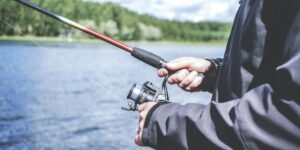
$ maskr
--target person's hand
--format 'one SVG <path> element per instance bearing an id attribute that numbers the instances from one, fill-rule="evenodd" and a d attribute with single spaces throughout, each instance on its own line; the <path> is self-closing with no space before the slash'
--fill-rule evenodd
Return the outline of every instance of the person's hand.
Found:
<path id="1" fill-rule="evenodd" d="M 135 143 L 140 146 L 145 146 L 142 141 L 142 134 L 143 130 L 146 117 L 150 109 L 156 104 L 158 103 L 156 102 L 146 102 L 148 103 L 144 103 L 138 106 L 138 110 L 140 114 L 139 125 L 136 130 Z"/>
<path id="2" fill-rule="evenodd" d="M 160 77 L 164 77 L 168 75 L 170 71 L 176 71 L 176 73 L 170 75 L 169 79 L 168 77 L 168 82 L 171 84 L 176 84 L 183 89 L 183 90 L 192 92 L 201 90 L 201 87 L 199 87 L 203 79 L 203 75 L 202 74 L 207 72 L 211 69 L 212 65 L 212 63 L 208 60 L 191 57 L 182 57 L 173 60 L 169 62 L 166 66 L 166 68 L 159 69 L 157 72 Z"/>

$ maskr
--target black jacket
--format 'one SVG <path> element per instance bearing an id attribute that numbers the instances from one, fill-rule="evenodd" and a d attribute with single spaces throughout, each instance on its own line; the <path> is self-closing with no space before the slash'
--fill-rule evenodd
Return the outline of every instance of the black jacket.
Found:
<path id="1" fill-rule="evenodd" d="M 234 25 L 232 31 L 223 60 L 215 60 L 222 65 L 216 67 L 217 76 L 207 76 L 203 86 L 208 90 L 212 90 L 213 94 L 212 102 L 208 105 L 192 104 L 182 105 L 173 103 L 157 106 L 148 114 L 143 132 L 142 139 L 146 145 L 156 149 L 175 150 L 192 149 L 190 150 L 207 149 L 300 149 L 300 13 L 299 9 L 300 5 L 300 0 L 242 0 L 241 5 L 235 19 Z"/>

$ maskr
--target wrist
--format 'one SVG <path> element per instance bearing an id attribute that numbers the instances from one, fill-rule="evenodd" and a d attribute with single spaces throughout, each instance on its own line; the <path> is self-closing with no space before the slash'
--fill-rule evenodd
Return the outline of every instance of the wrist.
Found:
<path id="1" fill-rule="evenodd" d="M 213 90 L 215 87 L 215 85 L 217 78 L 218 75 L 220 70 L 221 70 L 222 62 L 223 64 L 223 59 L 217 58 L 215 59 L 207 59 L 205 60 L 210 61 L 212 66 L 210 67 L 208 72 L 204 73 L 204 77 L 205 76 L 202 81 L 200 87 L 201 87 L 203 91 L 213 92 Z"/>
<path id="2" fill-rule="evenodd" d="M 204 59 L 209 62 L 208 66 L 204 74 L 206 76 L 212 77 L 217 75 L 217 73 L 216 68 L 217 70 L 215 63 L 213 59 Z"/>

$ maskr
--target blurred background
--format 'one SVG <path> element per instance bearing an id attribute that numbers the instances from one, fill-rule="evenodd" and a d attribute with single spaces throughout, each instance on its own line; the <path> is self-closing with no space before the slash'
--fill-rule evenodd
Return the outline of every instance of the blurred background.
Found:
<path id="1" fill-rule="evenodd" d="M 137 149 L 148 149 L 135 146 L 134 141 L 135 131 L 138 121 L 138 112 L 125 112 L 119 108 L 127 105 L 126 98 L 130 88 L 135 83 L 140 85 L 149 80 L 159 87 L 162 81 L 156 74 L 156 70 L 136 60 L 124 52 L 108 44 L 102 42 L 81 32 L 25 7 L 11 0 L 0 0 L 0 7 L 0 144 L 0 149 L 53 149 L 57 150 L 72 149 L 130 150 Z M 191 56 L 205 58 L 222 57 L 230 31 L 235 13 L 239 5 L 238 0 L 192 0 L 188 1 L 178 0 L 156 0 L 142 1 L 124 0 L 31 0 L 29 1 L 121 41 L 147 50 L 157 54 L 168 60 L 183 56 Z M 187 93 L 174 86 L 169 86 L 169 92 L 172 101 L 183 104 L 188 103 L 206 104 L 210 102 L 210 94 L 202 92 L 194 93 Z"/>

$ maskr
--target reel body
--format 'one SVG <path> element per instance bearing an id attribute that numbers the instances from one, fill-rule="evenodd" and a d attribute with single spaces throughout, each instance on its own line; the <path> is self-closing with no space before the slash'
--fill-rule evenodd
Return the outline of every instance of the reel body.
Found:
<path id="1" fill-rule="evenodd" d="M 162 88 L 160 88 L 154 85 L 150 82 L 148 81 L 144 83 L 141 87 L 138 87 L 135 83 L 132 87 L 127 97 L 128 101 L 128 108 L 126 108 L 122 107 L 123 110 L 132 111 L 137 111 L 137 106 L 143 103 L 148 102 L 169 102 L 169 98 L 167 89 L 166 84 L 167 79 L 166 77 L 162 85 Z"/>

